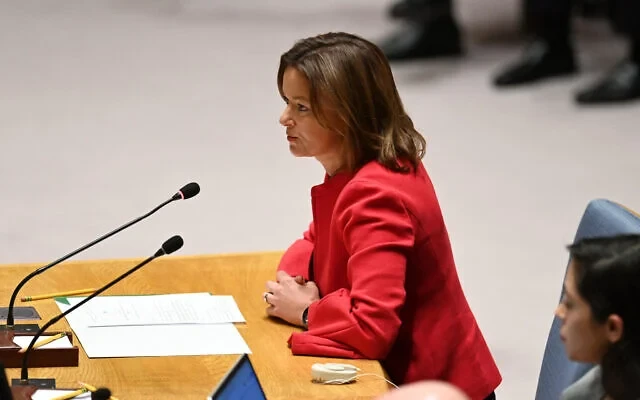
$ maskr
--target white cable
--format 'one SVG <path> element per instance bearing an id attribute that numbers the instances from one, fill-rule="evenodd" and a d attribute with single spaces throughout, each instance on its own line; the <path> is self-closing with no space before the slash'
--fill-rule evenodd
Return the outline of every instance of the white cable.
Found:
<path id="1" fill-rule="evenodd" d="M 355 381 L 357 378 L 365 376 L 374 376 L 384 380 L 388 383 L 392 385 L 393 387 L 398 388 L 398 386 L 392 382 L 385 378 L 379 375 L 371 373 L 363 373 L 365 374 L 361 374 L 357 375 L 350 379 L 335 379 L 327 381 L 321 382 L 324 384 L 346 384 Z"/>

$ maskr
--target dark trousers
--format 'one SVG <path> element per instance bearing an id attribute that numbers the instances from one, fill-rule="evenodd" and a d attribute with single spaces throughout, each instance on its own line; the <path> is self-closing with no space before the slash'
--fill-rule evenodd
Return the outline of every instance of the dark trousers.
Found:
<path id="1" fill-rule="evenodd" d="M 636 0 L 609 0 L 612 2 L 611 11 L 611 15 L 615 25 L 623 32 L 627 34 L 635 41 L 640 41 L 640 26 L 639 22 L 640 16 L 640 1 Z"/>
<path id="2" fill-rule="evenodd" d="M 453 4 L 454 0 L 398 0 L 398 3 L 404 3 L 412 9 L 411 15 L 407 18 L 411 21 L 421 24 L 427 24 L 436 22 L 445 19 L 451 19 L 453 16 Z"/>
<path id="3" fill-rule="evenodd" d="M 550 42 L 562 40 L 568 41 L 570 36 L 573 1 L 569 0 L 524 0 L 525 13 L 528 15 L 527 19 L 531 24 L 530 29 L 537 35 Z M 613 24 L 621 31 L 625 33 L 630 37 L 632 41 L 640 41 L 640 4 L 640 0 L 609 0 L 610 14 Z"/>
<path id="4" fill-rule="evenodd" d="M 568 33 L 570 29 L 570 22 L 574 1 L 570 0 L 522 0 L 525 18 L 532 31 L 540 35 L 545 35 L 545 23 L 548 22 L 552 25 L 563 25 L 554 30 Z M 633 38 L 640 38 L 640 0 L 608 0 L 610 15 L 615 26 Z M 417 14 L 435 9 L 452 14 L 454 0 L 398 0 L 410 4 L 417 10 Z"/>
<path id="5" fill-rule="evenodd" d="M 398 2 L 404 2 L 418 9 L 422 8 L 437 7 L 445 6 L 451 8 L 452 6 L 453 0 L 398 0 Z"/>

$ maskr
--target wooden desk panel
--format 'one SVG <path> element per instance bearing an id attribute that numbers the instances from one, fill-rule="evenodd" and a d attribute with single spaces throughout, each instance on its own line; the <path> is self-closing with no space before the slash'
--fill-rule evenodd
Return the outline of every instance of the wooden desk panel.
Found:
<path id="1" fill-rule="evenodd" d="M 265 313 L 265 304 L 262 297 L 266 280 L 273 279 L 281 252 L 183 257 L 165 257 L 154 261 L 109 290 L 104 294 L 160 294 L 204 291 L 224 295 L 233 295 L 248 323 L 236 325 L 253 352 L 250 357 L 269 399 L 370 399 L 388 390 L 387 382 L 375 377 L 364 377 L 357 383 L 346 385 L 321 385 L 310 382 L 310 366 L 316 362 L 335 362 L 335 359 L 293 356 L 287 346 L 288 336 L 297 328 L 269 319 Z M 55 377 L 59 388 L 76 387 L 76 381 L 85 381 L 98 386 L 107 386 L 120 399 L 152 400 L 165 399 L 205 399 L 238 357 L 237 355 L 88 359 L 82 349 L 78 368 L 30 368 L 30 378 Z M 132 259 L 77 262 L 71 262 L 58 266 L 31 280 L 22 290 L 20 295 L 33 295 L 101 286 L 141 261 Z M 7 306 L 13 288 L 21 279 L 40 265 L 0 266 L 0 302 Z M 32 302 L 45 321 L 60 312 L 52 299 Z M 362 369 L 361 373 L 372 373 L 385 376 L 377 361 L 361 360 L 347 360 Z M 54 330 L 70 329 L 65 319 L 50 328 Z M 19 377 L 20 369 L 7 369 L 9 379 Z M 17 307 L 29 303 L 16 303 Z"/>

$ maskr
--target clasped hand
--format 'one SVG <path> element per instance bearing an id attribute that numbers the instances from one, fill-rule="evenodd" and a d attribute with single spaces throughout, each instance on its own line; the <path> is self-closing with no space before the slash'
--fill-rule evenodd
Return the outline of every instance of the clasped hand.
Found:
<path id="1" fill-rule="evenodd" d="M 278 271 L 276 275 L 276 281 L 267 281 L 266 286 L 266 291 L 263 296 L 265 301 L 269 304 L 266 311 L 269 316 L 280 318 L 294 325 L 303 326 L 302 319 L 302 314 L 307 307 L 312 303 L 319 300 L 319 290 L 314 282 L 306 282 L 301 276 L 293 277 L 283 271 Z"/>

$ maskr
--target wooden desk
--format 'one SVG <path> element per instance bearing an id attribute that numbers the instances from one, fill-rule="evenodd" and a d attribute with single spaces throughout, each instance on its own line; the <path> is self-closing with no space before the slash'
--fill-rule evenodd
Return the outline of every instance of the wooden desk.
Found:
<path id="1" fill-rule="evenodd" d="M 335 362 L 335 359 L 293 356 L 287 344 L 288 336 L 297 328 L 266 318 L 262 295 L 265 281 L 275 278 L 275 271 L 282 252 L 267 253 L 161 258 L 144 267 L 109 290 L 104 294 L 157 294 L 207 291 L 212 293 L 233 295 L 247 322 L 237 326 L 253 353 L 250 357 L 269 399 L 370 399 L 388 390 L 388 384 L 379 378 L 369 376 L 349 385 L 318 385 L 310 381 L 310 369 L 313 362 Z M 110 388 L 114 395 L 123 400 L 166 399 L 205 399 L 238 357 L 237 355 L 89 359 L 81 349 L 78 368 L 30 368 L 30 378 L 56 378 L 58 388 L 77 387 L 76 382 L 81 381 Z M 83 262 L 70 262 L 56 267 L 31 280 L 17 297 L 101 286 L 141 261 L 132 259 Z M 0 266 L 0 303 L 7 306 L 12 290 L 20 280 L 39 265 Z M 53 300 L 42 300 L 32 303 L 43 318 L 39 325 L 60 312 Z M 347 360 L 362 369 L 361 373 L 372 373 L 385 376 L 378 361 L 358 360 Z M 50 330 L 70 330 L 64 319 Z M 8 378 L 19 378 L 20 369 L 7 369 Z M 76 336 L 73 343 L 79 343 Z M 18 302 L 16 306 L 27 304 Z"/>

